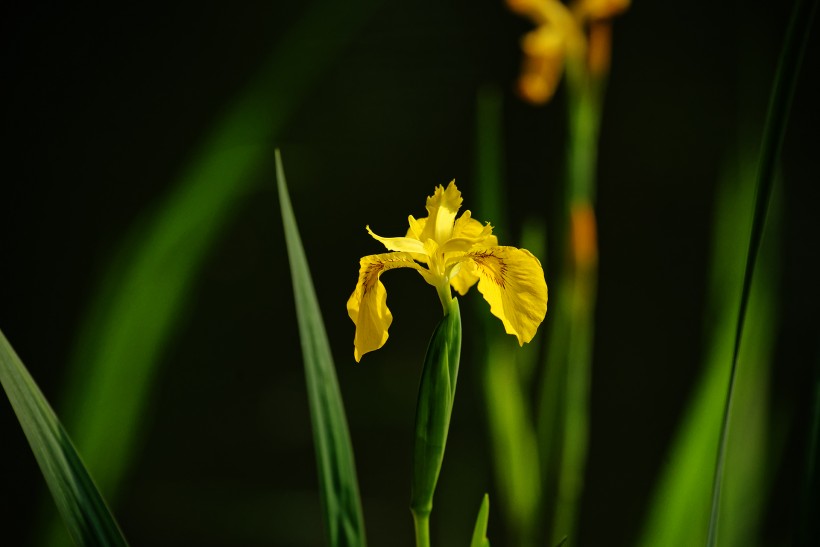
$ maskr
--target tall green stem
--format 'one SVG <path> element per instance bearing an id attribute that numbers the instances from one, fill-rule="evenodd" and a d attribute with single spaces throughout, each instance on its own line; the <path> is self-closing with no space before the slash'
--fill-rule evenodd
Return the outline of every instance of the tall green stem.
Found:
<path id="1" fill-rule="evenodd" d="M 589 424 L 589 395 L 594 339 L 594 315 L 597 286 L 597 238 L 594 208 L 601 87 L 599 81 L 590 81 L 587 74 L 576 67 L 567 72 L 569 111 L 569 145 L 567 150 L 566 209 L 568 213 L 565 265 L 559 277 L 558 289 L 564 297 L 561 303 L 565 310 L 561 317 L 567 321 L 563 355 L 551 355 L 560 362 L 550 364 L 563 369 L 562 377 L 564 390 L 563 425 L 560 432 L 560 470 L 557 484 L 552 543 L 556 544 L 566 537 L 574 537 L 583 487 L 583 477 L 587 459 Z"/>

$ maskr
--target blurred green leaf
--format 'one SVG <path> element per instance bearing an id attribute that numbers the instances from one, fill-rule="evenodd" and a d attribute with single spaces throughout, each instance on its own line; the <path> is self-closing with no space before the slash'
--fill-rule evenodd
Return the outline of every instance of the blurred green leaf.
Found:
<path id="1" fill-rule="evenodd" d="M 59 408 L 100 487 L 110 500 L 115 500 L 121 480 L 131 464 L 153 378 L 194 290 L 197 271 L 243 200 L 259 181 L 260 171 L 269 166 L 271 143 L 341 49 L 355 36 L 379 2 L 375 0 L 352 3 L 328 0 L 310 3 L 300 21 L 285 33 L 278 47 L 203 138 L 167 196 L 133 227 L 105 272 L 80 329 L 67 375 L 65 392 Z M 61 530 L 53 531 L 48 544 L 61 544 Z"/>
<path id="2" fill-rule="evenodd" d="M 803 59 L 818 5 L 816 1 L 800 0 L 793 5 L 791 17 L 778 63 L 766 116 L 757 166 L 755 203 L 741 292 L 738 309 L 727 392 L 725 402 L 713 482 L 707 546 L 714 547 L 717 543 L 722 488 L 735 386 L 751 290 L 759 254 L 777 167 Z"/>
<path id="3" fill-rule="evenodd" d="M 276 170 L 281 211 L 291 271 L 309 401 L 322 501 L 330 546 L 364 546 L 366 542 L 353 451 L 329 343 L 294 214 L 288 194 L 280 152 L 276 149 Z"/>
<path id="4" fill-rule="evenodd" d="M 739 305 L 745 261 L 744 243 L 748 241 L 754 202 L 754 179 L 748 152 L 741 152 L 733 164 L 728 164 L 719 182 L 716 198 L 712 244 L 711 269 L 704 322 L 706 345 L 702 374 L 693 392 L 682 421 L 668 452 L 669 456 L 656 484 L 638 546 L 667 545 L 671 547 L 703 544 L 707 539 L 711 478 L 705 471 L 714 464 L 715 450 L 720 434 L 720 422 L 715 418 L 721 414 L 728 384 L 726 365 L 732 359 L 736 314 Z M 726 494 L 720 509 L 726 524 L 720 534 L 721 545 L 740 546 L 753 544 L 767 484 L 765 475 L 768 384 L 777 317 L 776 286 L 779 244 L 775 230 L 777 214 L 771 218 L 761 255 L 762 259 L 751 290 L 747 319 L 748 334 L 744 338 L 740 353 L 745 366 L 738 375 L 735 400 L 732 412 L 734 427 L 728 434 Z"/>
<path id="5" fill-rule="evenodd" d="M 80 546 L 123 546 L 128 545 L 119 527 L 60 422 L 42 393 L 2 332 L 0 330 L 0 380 L 30 445 L 66 527 L 75 543 Z"/>
<path id="6" fill-rule="evenodd" d="M 507 334 L 488 335 L 484 381 L 486 408 L 492 442 L 493 462 L 497 476 L 496 485 L 506 510 L 510 536 L 518 547 L 534 544 L 536 528 L 540 516 L 541 482 L 537 441 L 530 413 L 530 406 L 517 369 L 519 346 Z"/>
<path id="7" fill-rule="evenodd" d="M 490 543 L 487 537 L 487 532 L 489 513 L 489 496 L 485 492 L 479 511 L 474 528 L 470 547 L 489 547 Z"/>

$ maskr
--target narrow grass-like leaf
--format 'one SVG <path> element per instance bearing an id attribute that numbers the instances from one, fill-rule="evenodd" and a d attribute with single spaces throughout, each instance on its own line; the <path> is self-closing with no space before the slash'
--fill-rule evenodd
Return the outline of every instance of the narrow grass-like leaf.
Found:
<path id="1" fill-rule="evenodd" d="M 498 335 L 488 334 L 484 380 L 485 396 L 498 494 L 503 499 L 510 539 L 519 547 L 524 547 L 537 544 L 535 537 L 540 516 L 541 480 L 537 442 L 528 399 L 517 368 L 517 353 L 520 349 L 514 340 L 499 339 L 499 336 L 508 336 L 502 332 Z"/>
<path id="2" fill-rule="evenodd" d="M 734 338 L 735 314 L 739 303 L 744 264 L 744 243 L 748 236 L 753 212 L 754 180 L 748 153 L 741 151 L 733 165 L 728 163 L 719 183 L 716 198 L 709 283 L 705 319 L 706 350 L 701 377 L 696 385 L 672 444 L 649 504 L 646 521 L 637 545 L 644 547 L 660 545 L 679 547 L 704 544 L 707 538 L 711 477 L 703 472 L 714 462 L 714 451 L 720 435 L 720 423 L 714 418 L 720 415 L 728 384 L 725 365 L 731 358 Z M 766 453 L 767 395 L 777 316 L 776 286 L 779 242 L 775 231 L 777 215 L 772 215 L 761 252 L 761 260 L 751 291 L 747 322 L 749 336 L 744 337 L 741 354 L 745 366 L 738 377 L 733 415 L 742 417 L 730 434 L 727 459 L 729 463 L 721 514 L 729 517 L 719 536 L 722 545 L 747 545 L 756 538 L 767 482 L 764 466 L 770 455 Z"/>
<path id="3" fill-rule="evenodd" d="M 56 505 L 71 536 L 77 546 L 125 546 L 127 543 L 119 527 L 60 422 L 46 399 L 2 332 L 0 330 L 0 381 L 10 401 L 42 472 Z"/>
<path id="4" fill-rule="evenodd" d="M 785 134 L 792 101 L 796 87 L 804 54 L 819 2 L 799 0 L 794 6 L 790 23 L 779 61 L 765 124 L 757 172 L 757 190 L 755 209 L 749 242 L 745 271 L 737 317 L 735 337 L 727 392 L 712 488 L 712 496 L 707 545 L 713 547 L 717 542 L 720 502 L 729 426 L 741 343 L 743 337 L 747 306 L 767 213 L 777 165 Z"/>
<path id="5" fill-rule="evenodd" d="M 120 483 L 131 463 L 153 377 L 195 287 L 196 273 L 242 201 L 258 182 L 260 171 L 271 164 L 270 144 L 330 63 L 373 13 L 379 0 L 360 2 L 322 1 L 309 4 L 302 19 L 288 31 L 254 79 L 237 96 L 205 136 L 166 197 L 132 229 L 102 279 L 79 333 L 73 357 L 68 370 L 64 395 L 58 406 L 67 426 L 108 500 L 115 504 Z M 62 544 L 60 530 L 51 533 L 50 545 Z"/>
<path id="6" fill-rule="evenodd" d="M 489 515 L 489 496 L 485 492 L 479 511 L 474 528 L 470 547 L 490 547 L 490 543 L 487 537 L 487 531 Z"/>
<path id="7" fill-rule="evenodd" d="M 356 547 L 366 545 L 365 532 L 352 445 L 328 339 L 296 221 L 289 197 L 280 152 L 276 149 L 276 169 L 281 211 L 288 253 L 301 342 L 322 501 L 330 547 Z"/>

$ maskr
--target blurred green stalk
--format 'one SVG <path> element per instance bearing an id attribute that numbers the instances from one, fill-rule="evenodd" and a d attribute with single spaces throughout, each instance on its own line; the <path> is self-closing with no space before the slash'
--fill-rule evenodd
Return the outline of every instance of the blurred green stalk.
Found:
<path id="1" fill-rule="evenodd" d="M 551 544 L 557 544 L 566 537 L 575 538 L 578 514 L 583 487 L 588 448 L 589 426 L 589 395 L 594 339 L 594 317 L 597 287 L 597 229 L 594 209 L 598 140 L 604 77 L 593 77 L 579 63 L 569 62 L 567 68 L 568 131 L 567 164 L 564 213 L 568 215 L 563 221 L 565 248 L 557 277 L 552 283 L 551 306 L 554 313 L 539 408 L 539 445 L 547 456 L 542 459 L 547 477 L 556 477 L 554 511 L 551 524 Z"/>
<path id="2" fill-rule="evenodd" d="M 536 422 L 527 386 L 531 385 L 537 353 L 534 349 L 513 353 L 507 341 L 496 335 L 486 319 L 482 322 L 484 333 L 479 353 L 485 355 L 484 386 L 497 487 L 510 530 L 510 542 L 521 547 L 537 544 L 548 500 L 555 498 L 552 518 L 553 544 L 574 533 L 587 455 L 589 388 L 592 354 L 595 298 L 597 283 L 597 240 L 594 207 L 595 171 L 603 78 L 588 80 L 586 74 L 568 72 L 569 134 L 565 199 L 559 224 L 564 226 L 565 245 L 560 272 L 550 281 L 549 332 L 545 370 L 541 378 Z M 504 202 L 502 177 L 500 96 L 489 87 L 479 92 L 477 107 L 477 174 L 482 215 L 492 213 L 503 234 L 503 211 L 498 210 Z M 525 224 L 521 245 L 544 257 L 544 232 L 543 227 Z"/>
<path id="3" fill-rule="evenodd" d="M 528 344 L 522 348 L 499 328 L 496 319 L 486 312 L 485 303 L 477 301 L 473 304 L 481 333 L 477 340 L 476 355 L 483 356 L 483 385 L 496 487 L 509 536 L 509 544 L 518 547 L 528 547 L 536 545 L 541 498 L 539 456 L 529 394 L 525 388 L 530 382 L 538 349 L 537 344 Z M 503 108 L 502 95 L 496 87 L 487 85 L 479 90 L 476 100 L 476 178 L 478 189 L 478 210 L 482 218 L 492 218 L 495 232 L 506 240 L 510 239 L 505 217 L 505 198 L 503 180 L 503 141 Z M 542 257 L 543 238 L 534 234 L 540 229 L 529 227 L 522 238 L 521 246 Z"/>

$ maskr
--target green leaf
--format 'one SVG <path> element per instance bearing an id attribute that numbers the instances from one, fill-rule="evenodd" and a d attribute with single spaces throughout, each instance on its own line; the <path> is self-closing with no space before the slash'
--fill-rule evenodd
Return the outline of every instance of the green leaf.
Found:
<path id="1" fill-rule="evenodd" d="M 485 492 L 479 511 L 474 528 L 472 539 L 469 547 L 489 547 L 490 543 L 487 537 L 487 532 L 489 513 L 489 496 Z"/>
<path id="2" fill-rule="evenodd" d="M 366 542 L 353 451 L 331 351 L 288 192 L 280 152 L 276 149 L 276 169 L 281 211 L 290 265 L 308 394 L 322 500 L 329 546 L 364 546 Z"/>
<path id="3" fill-rule="evenodd" d="M 494 332 L 485 334 L 487 348 L 483 382 L 487 417 L 492 443 L 491 447 L 499 499 L 504 505 L 510 537 L 514 539 L 513 544 L 522 547 L 534 545 L 537 527 L 542 516 L 540 508 L 542 484 L 536 433 L 530 415 L 530 405 L 527 398 L 526 387 L 519 374 L 518 367 L 521 347 L 497 325 Z"/>
<path id="4" fill-rule="evenodd" d="M 776 168 L 785 136 L 786 128 L 802 62 L 817 9 L 818 2 L 802 0 L 794 4 L 791 19 L 779 60 L 766 118 L 757 171 L 755 208 L 737 317 L 728 388 L 726 395 L 712 489 L 712 496 L 707 545 L 713 547 L 717 544 L 718 526 L 721 502 L 721 494 L 735 384 L 738 373 L 739 356 L 744 333 L 744 327 L 754 273 L 761 244 L 769 202 L 774 184 Z"/>
<path id="5" fill-rule="evenodd" d="M 127 546 L 119 527 L 60 422 L 40 390 L 2 332 L 0 330 L 0 381 L 19 420 L 63 520 L 76 544 L 80 546 Z"/>
<path id="6" fill-rule="evenodd" d="M 711 481 L 712 477 L 706 472 L 714 463 L 715 451 L 720 435 L 720 417 L 728 385 L 726 365 L 732 358 L 736 313 L 739 305 L 744 266 L 744 246 L 751 224 L 754 186 L 752 175 L 746 167 L 754 163 L 742 152 L 737 158 L 737 172 L 727 171 L 721 179 L 717 190 L 710 282 L 705 318 L 706 348 L 701 376 L 691 396 L 655 486 L 640 540 L 635 544 L 646 547 L 703 545 L 707 538 Z M 726 517 L 720 531 L 720 543 L 727 545 L 746 545 L 754 543 L 762 517 L 761 510 L 766 498 L 766 463 L 770 457 L 766 435 L 770 373 L 778 313 L 776 293 L 779 260 L 777 232 L 769 231 L 766 235 L 750 296 L 741 356 L 744 364 L 738 375 L 732 412 L 733 426 L 728 435 L 726 475 L 720 513 Z M 777 228 L 777 214 L 770 218 L 769 229 Z"/>
<path id="7" fill-rule="evenodd" d="M 214 121 L 199 143 L 194 143 L 190 160 L 182 165 L 180 175 L 154 209 L 148 210 L 124 240 L 103 275 L 81 326 L 66 377 L 66 387 L 57 407 L 107 498 L 115 504 L 120 483 L 129 470 L 153 386 L 152 382 L 196 288 L 196 274 L 243 202 L 258 183 L 262 171 L 270 167 L 270 146 L 328 67 L 374 12 L 379 0 L 352 3 L 330 0 L 311 3 L 260 67 L 258 73 Z M 43 525 L 49 546 L 66 543 L 62 530 Z M 43 518 L 53 517 L 50 506 Z"/>

